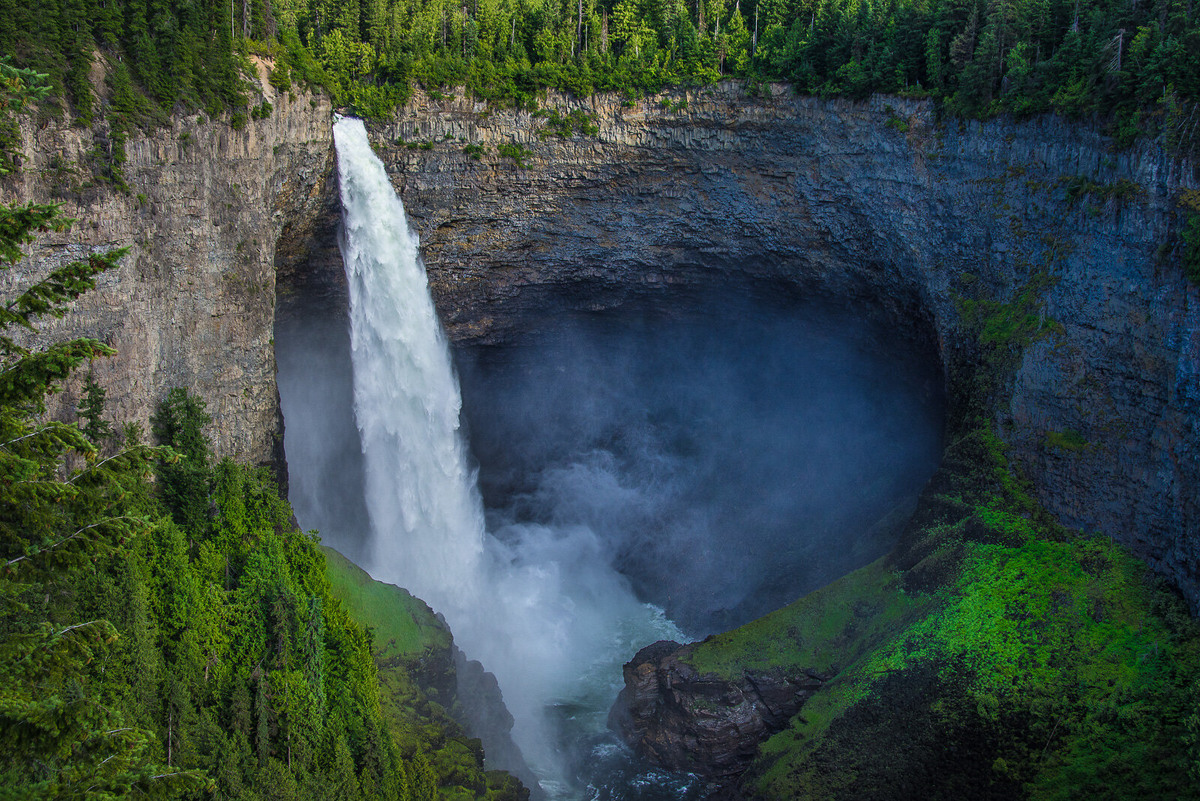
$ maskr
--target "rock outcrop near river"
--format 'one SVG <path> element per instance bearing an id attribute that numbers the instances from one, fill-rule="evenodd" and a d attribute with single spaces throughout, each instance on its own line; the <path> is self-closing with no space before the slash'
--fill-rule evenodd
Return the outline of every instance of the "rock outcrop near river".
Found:
<path id="1" fill-rule="evenodd" d="M 741 774 L 753 760 L 763 739 L 782 729 L 827 679 L 813 670 L 792 677 L 779 673 L 744 673 L 737 682 L 701 674 L 685 660 L 690 648 L 671 641 L 660 641 L 644 648 L 624 668 L 625 685 L 610 714 L 609 725 L 640 752 L 673 771 L 694 773 L 716 781 L 726 781 Z"/>

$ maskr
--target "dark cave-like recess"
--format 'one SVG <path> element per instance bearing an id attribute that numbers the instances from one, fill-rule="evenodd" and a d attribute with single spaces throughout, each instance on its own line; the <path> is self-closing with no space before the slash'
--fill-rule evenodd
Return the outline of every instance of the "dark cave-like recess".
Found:
<path id="1" fill-rule="evenodd" d="M 940 455 L 945 402 L 939 354 L 924 327 L 910 319 L 897 326 L 869 306 L 851 306 L 778 282 L 699 273 L 686 282 L 628 291 L 606 287 L 537 287 L 495 306 L 491 329 L 504 335 L 453 344 L 463 390 L 463 417 L 492 531 L 502 538 L 512 522 L 590 527 L 602 538 L 608 556 L 643 599 L 661 605 L 688 633 L 700 635 L 744 623 L 887 553 Z M 320 528 L 324 539 L 353 558 L 368 559 L 361 456 L 354 424 L 346 298 L 328 248 L 321 263 L 282 270 L 276 328 L 280 391 L 287 431 L 305 428 L 306 437 L 287 437 L 287 460 L 306 459 L 309 486 L 300 486 L 292 469 L 291 497 L 302 526 Z"/>

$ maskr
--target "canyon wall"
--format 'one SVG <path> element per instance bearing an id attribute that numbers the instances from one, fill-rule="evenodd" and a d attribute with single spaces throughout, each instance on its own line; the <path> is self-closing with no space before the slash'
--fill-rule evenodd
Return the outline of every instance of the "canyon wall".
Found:
<path id="1" fill-rule="evenodd" d="M 589 113 L 599 131 L 565 139 L 550 133 L 545 118 L 518 111 L 489 111 L 464 99 L 413 102 L 393 124 L 376 127 L 376 138 L 421 240 L 434 293 L 452 339 L 484 346 L 501 342 L 561 309 L 599 309 L 636 293 L 653 293 L 667 304 L 691 287 L 750 282 L 764 291 L 840 305 L 885 321 L 899 337 L 934 338 L 952 385 L 951 415 L 972 415 L 964 400 L 981 365 L 994 375 L 994 421 L 1043 502 L 1068 525 L 1114 536 L 1178 582 L 1195 610 L 1200 602 L 1200 288 L 1188 283 L 1169 247 L 1177 240 L 1176 193 L 1200 183 L 1200 174 L 1149 144 L 1119 154 L 1095 129 L 1044 116 L 1027 122 L 939 120 L 931 104 L 880 97 L 862 103 L 796 98 L 779 86 L 768 97 L 746 98 L 735 85 L 727 84 L 631 103 L 607 96 L 581 103 L 552 97 L 549 106 Z M 466 143 L 487 148 L 472 158 Z M 981 332 L 992 344 L 978 349 Z"/>
<path id="2" fill-rule="evenodd" d="M 97 288 L 81 297 L 63 320 L 43 320 L 41 336 L 48 341 L 74 335 L 96 337 L 117 349 L 117 355 L 92 365 L 98 381 L 108 389 L 107 412 L 114 420 L 147 423 L 156 405 L 173 386 L 189 387 L 204 398 L 213 420 L 211 431 L 218 454 L 261 463 L 273 462 L 283 452 L 273 349 L 276 242 L 285 223 L 307 219 L 309 207 L 325 198 L 322 190 L 333 165 L 330 102 L 324 94 L 278 94 L 268 85 L 260 62 L 262 96 L 274 106 L 270 117 L 248 120 L 242 131 L 198 113 L 179 117 L 148 135 L 129 138 L 124 171 L 130 190 L 127 194 L 95 183 L 87 162 L 94 148 L 108 146 L 90 130 L 56 121 L 44 125 L 23 117 L 24 150 L 20 174 L 0 183 L 0 200 L 61 201 L 63 214 L 78 220 L 69 232 L 40 234 L 27 259 L 0 276 L 6 297 L 57 265 L 82 258 L 90 252 L 129 248 L 118 270 L 100 276 Z M 78 377 L 56 400 L 54 414 L 72 415 L 82 377 Z"/>
<path id="3" fill-rule="evenodd" d="M 563 138 L 550 133 L 547 119 L 524 111 L 488 109 L 465 98 L 433 100 L 419 93 L 392 123 L 373 126 L 373 136 L 421 238 L 433 290 L 451 339 L 475 347 L 497 346 L 565 310 L 601 309 L 640 294 L 685 303 L 689 290 L 733 286 L 838 305 L 884 321 L 900 336 L 931 342 L 944 362 L 961 418 L 972 369 L 983 362 L 999 377 L 994 421 L 1042 499 L 1065 523 L 1124 541 L 1181 587 L 1196 610 L 1200 602 L 1200 289 L 1187 282 L 1170 247 L 1176 240 L 1175 193 L 1200 179 L 1149 143 L 1119 154 L 1093 129 L 1044 116 L 1027 122 L 939 120 L 930 104 L 884 97 L 862 103 L 795 98 L 781 86 L 753 99 L 724 84 L 630 103 L 608 95 L 581 102 L 551 95 L 544 106 L 587 113 L 597 132 Z M 45 334 L 87 333 L 115 345 L 121 355 L 96 366 L 115 418 L 143 420 L 169 386 L 190 385 L 208 400 L 220 454 L 269 461 L 279 446 L 272 338 L 277 296 L 282 315 L 327 314 L 345 299 L 335 239 L 338 209 L 330 143 L 330 108 L 320 96 L 279 97 L 269 93 L 275 112 L 239 131 L 191 116 L 128 144 L 131 194 L 86 191 L 68 198 L 66 212 L 82 220 L 72 234 L 44 236 L 7 286 L 89 248 L 131 247 L 122 267 Z M 92 144 L 79 129 L 53 125 L 37 132 L 28 126 L 25 174 L 4 186 L 5 199 L 49 197 L 52 156 L 80 161 Z M 981 329 L 993 345 L 976 347 Z"/>

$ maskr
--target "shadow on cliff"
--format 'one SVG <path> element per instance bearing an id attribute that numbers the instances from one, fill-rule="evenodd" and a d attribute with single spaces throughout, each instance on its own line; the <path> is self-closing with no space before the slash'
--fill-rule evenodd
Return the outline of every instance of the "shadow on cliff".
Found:
<path id="1" fill-rule="evenodd" d="M 733 627 L 793 600 L 887 552 L 940 455 L 942 419 L 941 379 L 935 356 L 847 313 L 724 288 L 683 298 L 671 294 L 600 313 L 577 313 L 533 321 L 526 332 L 507 347 L 458 351 L 465 411 L 492 532 L 517 524 L 588 527 L 600 537 L 605 558 L 630 580 L 639 598 L 662 606 L 686 631 L 697 636 Z"/>

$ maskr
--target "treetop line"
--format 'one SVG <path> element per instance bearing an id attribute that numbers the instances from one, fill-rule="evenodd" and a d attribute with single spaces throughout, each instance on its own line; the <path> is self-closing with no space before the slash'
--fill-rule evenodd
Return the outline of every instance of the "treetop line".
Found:
<path id="1" fill-rule="evenodd" d="M 1101 113 L 1120 144 L 1142 135 L 1167 133 L 1179 140 L 1200 91 L 1200 11 L 1191 0 L 759 0 L 229 0 L 48 0 L 36 4 L 0 0 L 0 53 L 11 54 L 15 64 L 47 73 L 57 96 L 42 113 L 68 113 L 87 126 L 102 109 L 117 120 L 116 133 L 165 119 L 177 106 L 202 109 L 212 117 L 232 110 L 236 121 L 255 107 L 246 81 L 252 52 L 273 59 L 272 85 L 287 92 L 296 82 L 324 86 L 339 104 L 365 116 L 383 116 L 408 98 L 416 83 L 434 90 L 454 84 L 493 104 L 535 106 L 538 92 L 549 87 L 585 96 L 597 91 L 618 91 L 632 98 L 673 85 L 709 83 L 724 77 L 789 81 L 802 93 L 862 98 L 874 92 L 933 98 L 954 114 L 986 117 L 1003 112 L 1023 116 L 1051 110 L 1074 118 Z M 100 109 L 89 74 L 97 57 L 108 62 L 108 108 Z"/>

